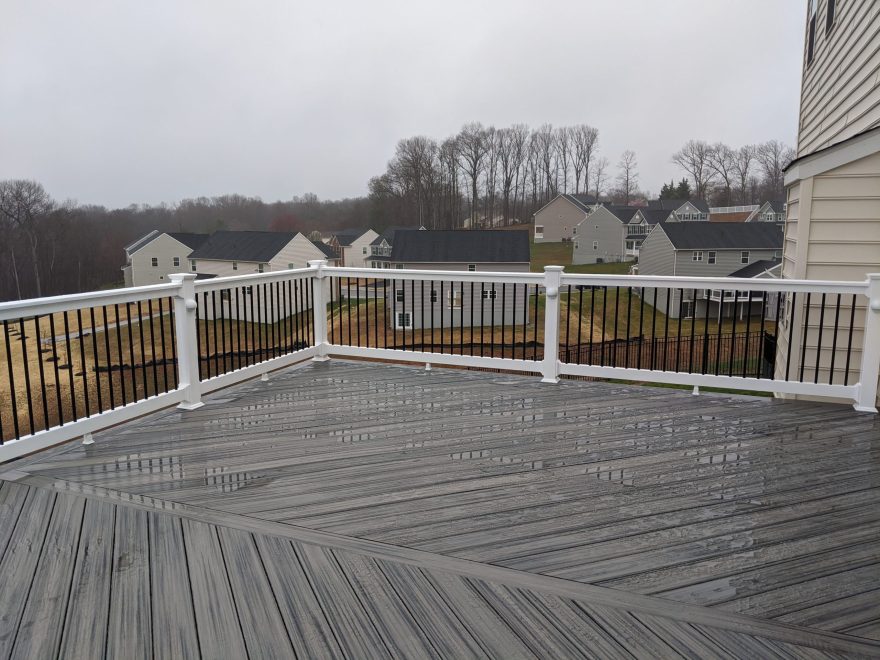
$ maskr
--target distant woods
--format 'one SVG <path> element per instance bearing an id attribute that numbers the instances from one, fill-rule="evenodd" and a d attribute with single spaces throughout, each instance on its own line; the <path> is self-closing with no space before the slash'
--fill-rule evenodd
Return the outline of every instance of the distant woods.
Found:
<path id="1" fill-rule="evenodd" d="M 499 227 L 530 222 L 533 213 L 560 193 L 587 194 L 617 203 L 640 204 L 651 194 L 640 188 L 637 153 L 629 149 L 611 159 L 601 153 L 598 129 L 586 124 L 557 127 L 546 124 L 533 128 L 519 123 L 502 129 L 469 122 L 455 135 L 439 141 L 422 135 L 400 140 L 384 173 L 369 179 L 369 196 L 324 202 L 312 194 L 272 203 L 235 194 L 209 198 L 186 199 L 174 205 L 132 205 L 118 210 L 55 201 L 39 182 L 23 180 L 0 181 L 0 301 L 92 290 L 122 284 L 123 248 L 151 230 L 207 233 L 219 230 L 329 231 L 352 227 L 383 229 L 392 225 L 430 228 Z M 735 147 L 691 139 L 671 158 L 688 178 L 662 186 L 661 197 L 700 197 L 714 206 L 750 204 L 783 198 L 783 171 L 793 157 L 792 149 L 778 141 Z"/>

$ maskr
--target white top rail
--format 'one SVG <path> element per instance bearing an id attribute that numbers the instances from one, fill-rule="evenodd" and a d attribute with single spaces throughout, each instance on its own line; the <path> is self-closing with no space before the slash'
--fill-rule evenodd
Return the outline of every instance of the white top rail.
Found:
<path id="1" fill-rule="evenodd" d="M 194 285 L 197 291 L 208 291 L 233 288 L 239 286 L 249 286 L 289 279 L 302 279 L 314 276 L 317 271 L 315 268 L 300 268 L 232 276 L 195 280 Z"/>
<path id="2" fill-rule="evenodd" d="M 322 272 L 326 275 L 364 279 L 425 280 L 460 281 L 468 282 L 544 284 L 544 273 L 537 273 L 508 271 L 504 272 L 476 271 L 426 270 L 404 269 L 382 269 L 338 267 L 325 267 Z"/>
<path id="3" fill-rule="evenodd" d="M 175 295 L 179 288 L 175 283 L 164 284 L 80 293 L 0 303 L 0 321 L 31 317 L 106 305 L 122 304 Z"/>
<path id="4" fill-rule="evenodd" d="M 619 275 L 567 274 L 563 273 L 561 285 L 585 286 L 635 287 L 683 289 L 705 289 L 813 293 L 818 293 L 868 295 L 868 280 L 861 282 L 800 280 L 786 279 L 762 279 L 727 277 L 648 276 L 638 275 Z"/>

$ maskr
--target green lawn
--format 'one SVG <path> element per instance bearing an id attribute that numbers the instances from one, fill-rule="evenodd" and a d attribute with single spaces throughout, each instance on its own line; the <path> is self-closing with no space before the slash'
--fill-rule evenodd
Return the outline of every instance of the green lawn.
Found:
<path id="1" fill-rule="evenodd" d="M 537 243 L 531 242 L 531 271 L 536 272 L 543 272 L 545 265 L 559 265 L 565 267 L 566 272 L 573 273 L 616 274 L 628 274 L 633 262 L 572 265 L 572 243 Z"/>

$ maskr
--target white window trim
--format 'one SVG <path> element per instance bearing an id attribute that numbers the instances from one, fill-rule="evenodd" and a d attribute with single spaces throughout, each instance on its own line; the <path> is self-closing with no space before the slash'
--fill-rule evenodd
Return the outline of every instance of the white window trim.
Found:
<path id="1" fill-rule="evenodd" d="M 703 251 L 693 251 L 692 254 L 692 261 L 695 262 L 701 262 L 703 261 L 704 253 Z"/>
<path id="2" fill-rule="evenodd" d="M 476 270 L 476 264 L 468 264 L 467 268 L 468 272 L 475 272 Z"/>
<path id="3" fill-rule="evenodd" d="M 708 251 L 707 258 L 707 262 L 709 265 L 713 265 L 717 264 L 717 252 L 715 251 Z"/>
<path id="4" fill-rule="evenodd" d="M 401 311 L 397 311 L 395 317 L 395 329 L 411 329 L 413 320 L 411 312 Z M 401 323 L 401 319 L 403 319 L 403 323 Z"/>
<path id="5" fill-rule="evenodd" d="M 180 257 L 173 257 L 172 260 L 172 265 L 176 267 L 179 267 L 180 265 Z"/>
<path id="6" fill-rule="evenodd" d="M 750 262 L 750 251 L 741 251 L 740 262 L 743 265 L 748 265 Z"/>

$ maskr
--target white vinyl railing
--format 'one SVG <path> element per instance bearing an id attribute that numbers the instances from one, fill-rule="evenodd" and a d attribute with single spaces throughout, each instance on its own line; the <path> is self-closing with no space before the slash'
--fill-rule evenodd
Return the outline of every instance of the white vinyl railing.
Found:
<path id="1" fill-rule="evenodd" d="M 0 461 L 8 460 L 173 405 L 189 410 L 201 405 L 202 394 L 307 359 L 325 360 L 333 356 L 391 360 L 536 373 L 551 384 L 568 375 L 831 398 L 851 401 L 858 410 L 875 412 L 880 371 L 880 274 L 859 283 L 762 279 L 584 275 L 566 274 L 562 267 L 548 266 L 543 273 L 337 268 L 315 260 L 308 268 L 197 281 L 194 274 L 171 275 L 169 284 L 1 303 L 0 424 Z"/>

